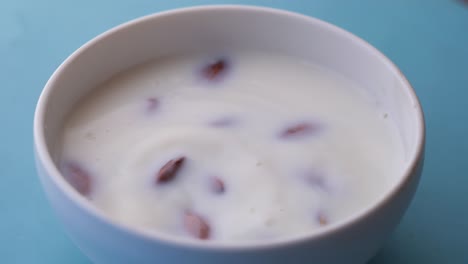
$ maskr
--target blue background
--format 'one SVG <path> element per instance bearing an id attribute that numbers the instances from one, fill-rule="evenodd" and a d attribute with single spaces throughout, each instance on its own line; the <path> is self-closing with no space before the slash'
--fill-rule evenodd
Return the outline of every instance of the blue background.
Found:
<path id="1" fill-rule="evenodd" d="M 427 156 L 425 169 L 419 189 L 413 202 L 402 222 L 381 252 L 372 260 L 371 264 L 435 263 L 468 264 L 468 139 L 468 112 L 465 108 L 468 94 L 468 1 L 444 0 L 394 0 L 390 1 L 364 0 L 253 1 L 232 1 L 130 0 L 126 1 L 108 0 L 0 0 L 0 135 L 2 139 L 0 146 L 0 263 L 55 263 L 86 264 L 90 263 L 67 238 L 48 205 L 35 173 L 32 150 L 32 123 L 35 104 L 43 86 L 53 71 L 67 56 L 81 45 L 98 34 L 125 21 L 150 13 L 184 6 L 219 3 L 238 3 L 262 5 L 292 10 L 323 19 L 349 30 L 373 44 L 391 58 L 402 70 L 416 89 L 425 111 L 427 124 Z"/>

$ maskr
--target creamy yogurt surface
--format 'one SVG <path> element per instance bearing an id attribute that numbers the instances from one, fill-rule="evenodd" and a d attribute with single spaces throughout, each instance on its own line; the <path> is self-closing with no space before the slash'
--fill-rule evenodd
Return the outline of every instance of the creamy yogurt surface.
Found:
<path id="1" fill-rule="evenodd" d="M 248 52 L 233 52 L 222 55 L 202 54 L 158 59 L 122 73 L 102 84 L 76 105 L 64 126 L 60 158 L 60 166 L 66 180 L 79 192 L 112 218 L 127 225 L 194 239 L 228 241 L 278 239 L 314 231 L 339 221 L 371 205 L 394 185 L 403 168 L 402 147 L 396 128 L 383 109 L 378 108 L 374 98 L 353 82 L 333 72 L 297 58 L 275 54 Z"/>

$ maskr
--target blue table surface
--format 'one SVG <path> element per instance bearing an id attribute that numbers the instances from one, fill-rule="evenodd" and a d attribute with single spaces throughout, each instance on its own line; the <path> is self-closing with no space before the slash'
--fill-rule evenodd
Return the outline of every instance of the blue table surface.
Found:
<path id="1" fill-rule="evenodd" d="M 468 1 L 444 0 L 399 0 L 387 1 L 365 0 L 358 1 L 332 0 L 262 0 L 229 1 L 149 0 L 130 0 L 126 1 L 108 0 L 93 1 L 89 0 L 2 0 L 0 6 L 0 135 L 4 140 L 0 146 L 0 263 L 54 263 L 87 264 L 91 263 L 72 243 L 64 233 L 47 202 L 35 172 L 32 149 L 32 122 L 36 101 L 45 83 L 54 70 L 67 56 L 81 45 L 98 34 L 125 21 L 150 13 L 179 7 L 204 4 L 229 3 L 263 5 L 295 11 L 320 18 L 338 25 L 367 40 L 381 50 L 399 66 L 414 86 L 425 110 L 427 125 L 426 165 L 421 183 L 414 199 L 402 222 L 384 247 L 369 264 L 390 264 L 416 263 L 435 264 L 446 263 L 455 264 L 468 263 L 468 147 L 468 110 L 466 109 L 468 96 Z"/>

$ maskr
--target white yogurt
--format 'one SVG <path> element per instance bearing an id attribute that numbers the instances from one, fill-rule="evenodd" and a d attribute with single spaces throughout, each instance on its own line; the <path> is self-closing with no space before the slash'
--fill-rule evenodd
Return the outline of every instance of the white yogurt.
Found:
<path id="1" fill-rule="evenodd" d="M 401 142 L 389 116 L 377 107 L 374 99 L 351 81 L 317 66 L 292 57 L 270 54 L 237 52 L 226 55 L 223 66 L 211 64 L 210 59 L 217 59 L 206 54 L 161 59 L 141 66 L 119 75 L 102 85 L 77 105 L 64 127 L 61 161 L 63 173 L 72 185 L 111 217 L 127 225 L 183 236 L 222 241 L 276 239 L 314 231 L 341 220 L 369 206 L 394 184 L 403 167 Z M 158 183 L 158 173 L 167 162 L 178 157 L 186 158 L 170 180 Z"/>

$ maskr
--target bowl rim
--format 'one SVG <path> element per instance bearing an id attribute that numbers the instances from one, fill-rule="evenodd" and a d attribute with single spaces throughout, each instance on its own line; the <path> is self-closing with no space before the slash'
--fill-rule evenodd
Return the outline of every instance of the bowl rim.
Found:
<path id="1" fill-rule="evenodd" d="M 424 114 L 419 100 L 412 86 L 398 67 L 380 51 L 366 41 L 344 29 L 314 17 L 286 10 L 254 5 L 230 5 L 203 5 L 179 8 L 150 14 L 137 18 L 116 26 L 93 38 L 80 47 L 67 57 L 53 73 L 45 85 L 38 100 L 34 116 L 33 134 L 36 157 L 47 173 L 45 173 L 63 194 L 81 210 L 87 214 L 125 234 L 143 239 L 149 242 L 165 243 L 174 246 L 183 246 L 196 249 L 223 250 L 237 251 L 242 250 L 254 250 L 287 246 L 313 240 L 318 240 L 342 231 L 358 223 L 388 203 L 416 176 L 413 172 L 417 169 L 419 163 L 423 158 L 425 139 L 425 125 Z M 225 241 L 200 241 L 171 235 L 158 231 L 150 231 L 120 223 L 96 207 L 90 202 L 75 191 L 66 181 L 53 161 L 45 142 L 44 120 L 46 108 L 51 94 L 54 90 L 55 84 L 64 69 L 85 51 L 105 39 L 122 31 L 128 30 L 137 25 L 145 23 L 155 19 L 170 16 L 188 15 L 195 12 L 214 12 L 219 11 L 235 11 L 268 13 L 275 16 L 283 16 L 313 24 L 343 36 L 367 50 L 389 70 L 403 85 L 413 102 L 417 117 L 417 127 L 416 150 L 412 155 L 406 168 L 392 188 L 386 191 L 384 195 L 366 207 L 341 220 L 320 229 L 293 236 L 289 236 L 270 241 L 237 241 L 233 242 Z"/>

